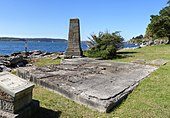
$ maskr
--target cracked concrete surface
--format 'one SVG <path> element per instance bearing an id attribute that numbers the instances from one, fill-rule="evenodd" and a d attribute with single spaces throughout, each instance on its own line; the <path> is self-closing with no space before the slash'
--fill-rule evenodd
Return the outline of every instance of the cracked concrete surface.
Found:
<path id="1" fill-rule="evenodd" d="M 58 65 L 54 65 L 43 67 L 29 67 L 19 68 L 17 71 L 18 76 L 19 76 L 30 81 L 53 90 L 79 103 L 87 106 L 93 109 L 103 112 L 109 112 L 113 108 L 125 97 L 138 85 L 140 81 L 150 74 L 152 72 L 157 69 L 156 67 L 131 63 L 109 62 L 105 61 L 86 58 L 77 58 L 75 59 L 66 59 L 62 61 L 62 64 Z"/>

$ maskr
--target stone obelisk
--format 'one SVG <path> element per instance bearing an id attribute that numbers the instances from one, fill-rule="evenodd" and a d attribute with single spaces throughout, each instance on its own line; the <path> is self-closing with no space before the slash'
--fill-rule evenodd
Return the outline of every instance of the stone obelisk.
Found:
<path id="1" fill-rule="evenodd" d="M 65 53 L 66 56 L 81 56 L 83 55 L 81 47 L 80 36 L 80 28 L 79 19 L 77 18 L 73 18 L 75 19 L 70 19 L 69 31 L 68 42 L 68 47 Z"/>

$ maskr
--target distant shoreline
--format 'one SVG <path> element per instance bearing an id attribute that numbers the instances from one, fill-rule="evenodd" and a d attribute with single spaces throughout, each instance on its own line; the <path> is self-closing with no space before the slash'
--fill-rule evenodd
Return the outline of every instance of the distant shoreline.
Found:
<path id="1" fill-rule="evenodd" d="M 8 37 L 0 37 L 0 41 L 36 41 L 36 42 L 40 41 L 53 42 L 66 42 L 67 40 L 66 39 L 62 39 L 56 38 L 57 39 L 53 38 L 22 38 Z"/>

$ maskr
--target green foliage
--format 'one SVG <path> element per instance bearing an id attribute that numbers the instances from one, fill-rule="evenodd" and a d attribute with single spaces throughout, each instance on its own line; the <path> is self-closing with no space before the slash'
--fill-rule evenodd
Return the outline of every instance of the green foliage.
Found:
<path id="1" fill-rule="evenodd" d="M 153 39 L 157 38 L 161 38 L 165 37 L 169 38 L 170 41 L 170 29 L 169 31 L 170 27 L 170 6 L 168 6 L 166 7 L 161 10 L 160 9 L 159 15 L 151 15 L 151 17 L 150 21 L 151 21 L 146 30 L 146 32 L 145 36 L 148 38 L 153 38 Z M 168 1 L 168 5 L 170 2 L 170 1 Z"/>
<path id="2" fill-rule="evenodd" d="M 116 56 L 116 52 L 118 48 L 122 43 L 123 42 L 123 38 L 119 35 L 119 32 L 107 33 L 109 32 L 99 32 L 98 36 L 94 34 L 89 37 L 89 39 L 88 43 L 91 47 L 86 53 L 87 56 L 90 57 L 100 57 L 104 59 L 110 59 Z"/>
<path id="3" fill-rule="evenodd" d="M 116 54 L 116 50 L 115 46 L 111 45 L 109 46 L 108 46 L 104 49 L 106 50 L 101 51 L 101 57 L 104 59 L 110 59 L 114 57 L 115 55 L 112 54 Z"/>
<path id="4" fill-rule="evenodd" d="M 168 0 L 167 4 L 170 6 L 170 0 Z"/>
<path id="5" fill-rule="evenodd" d="M 143 37 L 144 39 L 143 35 L 139 35 L 139 36 L 134 37 L 128 41 L 128 43 L 133 44 L 142 44 L 143 42 Z"/>

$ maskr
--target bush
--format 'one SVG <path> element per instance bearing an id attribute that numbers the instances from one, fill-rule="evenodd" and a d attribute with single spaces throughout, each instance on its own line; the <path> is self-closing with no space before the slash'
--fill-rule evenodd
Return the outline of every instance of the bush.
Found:
<path id="1" fill-rule="evenodd" d="M 88 57 L 92 57 L 95 58 L 100 57 L 104 59 L 113 59 L 111 58 L 116 57 L 116 52 L 119 47 L 122 43 L 123 42 L 123 38 L 119 35 L 117 34 L 120 32 L 115 32 L 111 34 L 107 32 L 103 33 L 104 32 L 100 32 L 98 36 L 94 34 L 95 35 L 91 35 L 90 41 L 88 42 L 91 47 L 86 53 L 86 54 Z"/>
<path id="2" fill-rule="evenodd" d="M 101 57 L 104 59 L 110 59 L 116 56 L 116 48 L 112 45 L 109 46 L 104 50 L 101 51 Z"/>

